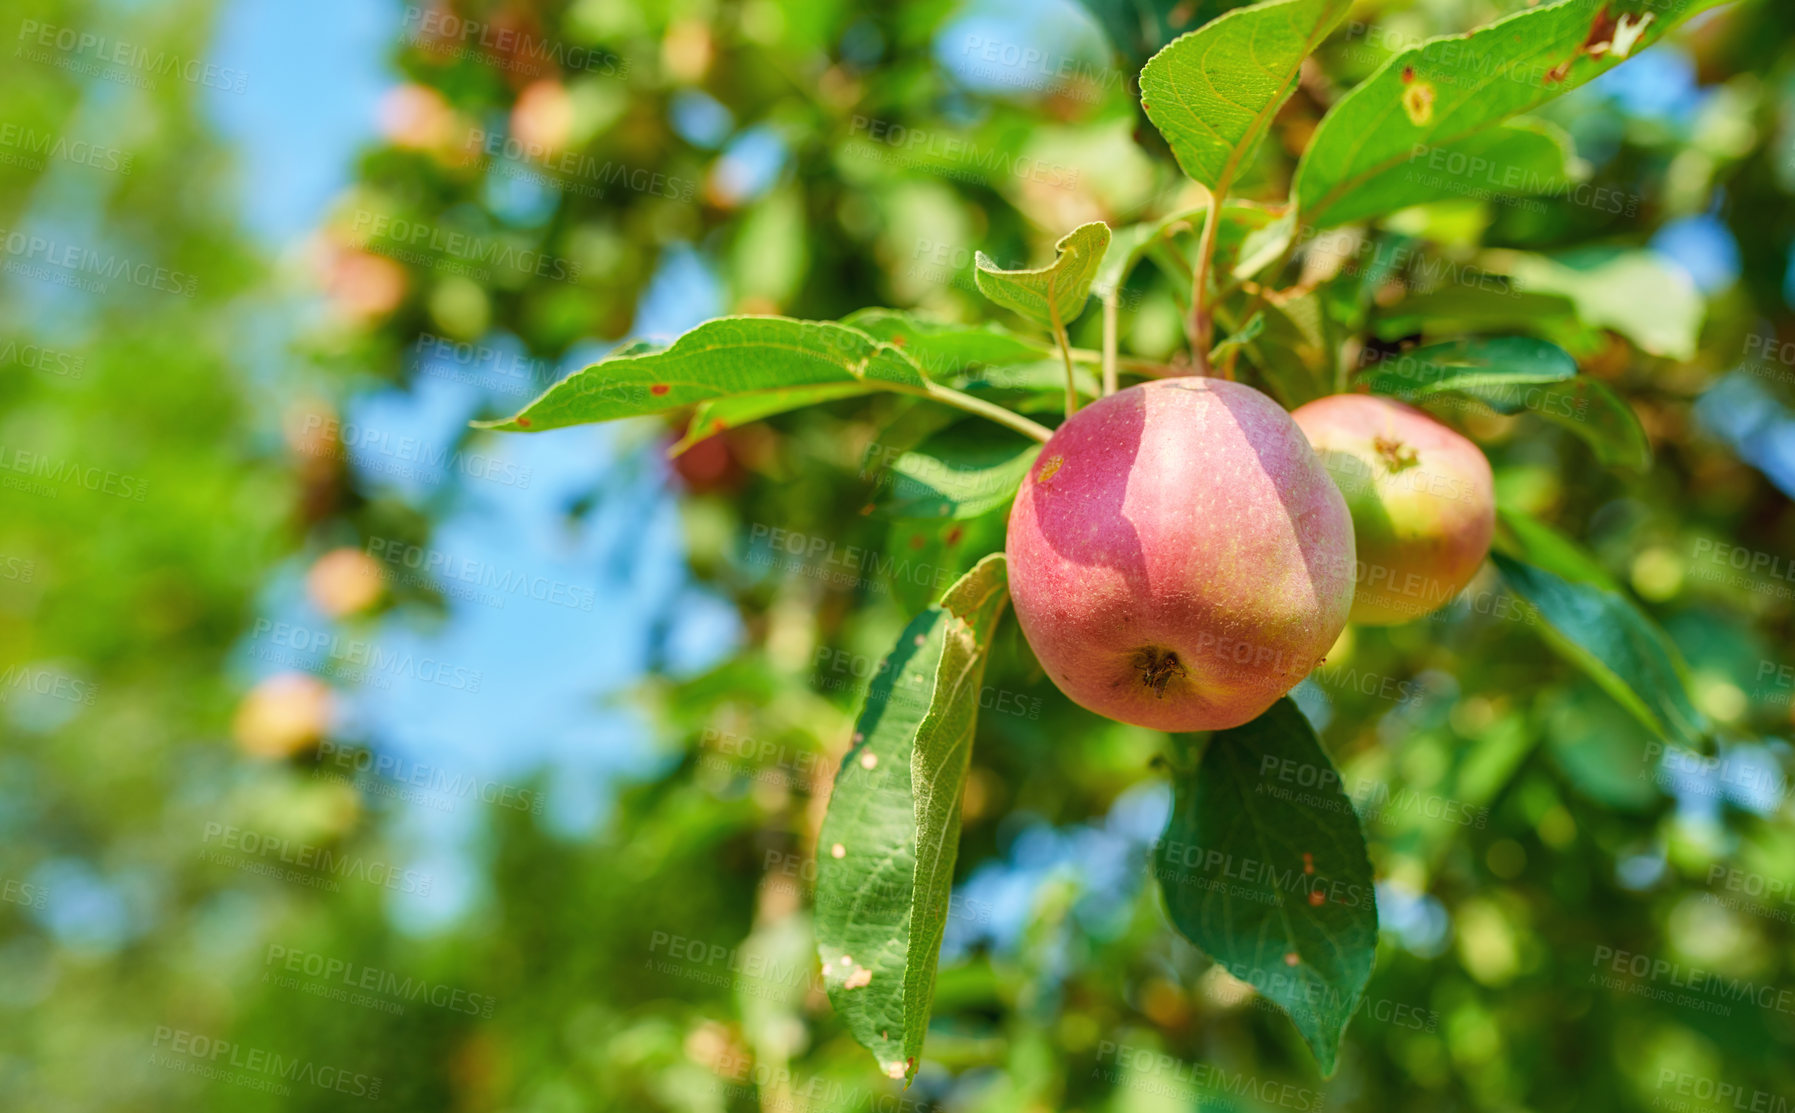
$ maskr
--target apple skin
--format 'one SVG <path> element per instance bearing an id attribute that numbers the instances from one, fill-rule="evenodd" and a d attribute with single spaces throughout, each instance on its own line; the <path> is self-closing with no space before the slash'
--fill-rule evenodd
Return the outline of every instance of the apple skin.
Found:
<path id="1" fill-rule="evenodd" d="M 1414 620 L 1445 606 L 1473 579 L 1488 553 L 1496 521 L 1492 468 L 1479 448 L 1465 437 L 1416 408 L 1387 398 L 1353 394 L 1329 396 L 1306 404 L 1292 414 L 1342 491 L 1352 516 L 1357 540 L 1358 582 L 1350 620 L 1361 625 L 1394 625 Z"/>
<path id="2" fill-rule="evenodd" d="M 1353 531 L 1344 500 L 1291 417 L 1270 398 L 1247 386 L 1214 379 L 1183 377 L 1143 383 L 1096 402 L 1067 420 L 1046 443 L 1018 492 L 1009 520 L 1006 550 L 1014 609 L 1025 636 L 1050 678 L 1074 703 L 1115 720 L 1169 732 L 1226 729 L 1251 721 L 1315 669 L 1344 627 L 1353 596 Z"/>

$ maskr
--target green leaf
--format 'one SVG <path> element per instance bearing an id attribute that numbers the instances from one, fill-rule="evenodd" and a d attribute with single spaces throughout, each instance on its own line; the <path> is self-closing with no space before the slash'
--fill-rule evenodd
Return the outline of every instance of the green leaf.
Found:
<path id="1" fill-rule="evenodd" d="M 1577 377 L 1577 362 L 1560 348 L 1543 341 L 1521 337 L 1499 337 L 1462 340 L 1419 348 L 1380 360 L 1361 373 L 1357 383 L 1372 392 L 1414 402 L 1455 391 L 1476 398 L 1501 413 L 1513 414 L 1527 407 L 1528 389 L 1543 384 L 1559 383 Z"/>
<path id="2" fill-rule="evenodd" d="M 684 436 L 669 449 L 669 455 L 679 455 L 700 441 L 728 429 L 755 422 L 776 414 L 840 399 L 867 394 L 870 388 L 863 382 L 856 381 L 808 387 L 797 387 L 782 391 L 738 396 L 702 403 L 695 409 Z"/>
<path id="3" fill-rule="evenodd" d="M 1694 358 L 1706 304 L 1688 276 L 1649 251 L 1596 250 L 1551 257 L 1521 253 L 1498 255 L 1518 285 L 1527 291 L 1564 296 L 1575 304 L 1579 318 L 1588 326 L 1613 330 L 1650 354 L 1680 360 Z"/>
<path id="4" fill-rule="evenodd" d="M 1249 166 L 1278 110 L 1295 89 L 1302 62 L 1345 16 L 1352 0 L 1269 0 L 1233 11 L 1172 42 L 1147 62 L 1140 75 L 1141 99 L 1146 114 L 1166 140 L 1184 173 L 1224 198 L 1244 168 Z"/>
<path id="5" fill-rule="evenodd" d="M 1602 465 L 1643 472 L 1651 468 L 1652 454 L 1648 437 L 1636 414 L 1626 402 L 1603 382 L 1586 377 L 1547 387 L 1540 396 L 1529 401 L 1526 408 L 1577 436 L 1590 445 Z"/>
<path id="6" fill-rule="evenodd" d="M 1580 179 L 1569 135 L 1561 129 L 1540 120 L 1517 120 L 1444 145 L 1418 145 L 1401 168 L 1369 178 L 1336 198 L 1327 211 L 1328 226 L 1364 220 L 1412 206 L 1443 200 L 1466 199 L 1481 200 L 1492 196 L 1563 193 Z"/>
<path id="7" fill-rule="evenodd" d="M 879 509 L 891 517 L 959 520 L 976 517 L 1009 503 L 1040 450 L 1039 443 L 981 421 L 963 421 L 930 436 L 895 459 L 885 475 Z"/>
<path id="8" fill-rule="evenodd" d="M 1575 302 L 1561 295 L 1475 285 L 1451 284 L 1432 291 L 1409 294 L 1394 306 L 1380 311 L 1373 326 L 1374 334 L 1383 341 L 1418 335 L 1426 338 L 1522 330 L 1575 350 L 1589 351 L 1593 335 L 1577 321 Z"/>
<path id="9" fill-rule="evenodd" d="M 1230 352 L 1246 346 L 1263 332 L 1265 323 L 1265 314 L 1263 309 L 1255 313 L 1247 322 L 1213 347 L 1210 352 L 1208 362 L 1210 366 L 1215 366 Z"/>
<path id="10" fill-rule="evenodd" d="M 1499 503 L 1496 547 L 1514 558 L 1547 570 L 1568 581 L 1591 584 L 1609 591 L 1619 592 L 1619 585 L 1597 560 L 1573 541 L 1525 512 Z"/>
<path id="11" fill-rule="evenodd" d="M 1197 766 L 1176 771 L 1174 810 L 1155 852 L 1155 867 L 1170 916 L 1177 929 L 1236 977 L 1251 984 L 1288 1013 L 1327 1075 L 1334 1070 L 1338 1046 L 1372 971 L 1378 939 L 1373 876 L 1360 823 L 1340 779 L 1309 722 L 1287 697 L 1253 722 L 1213 734 Z"/>
<path id="12" fill-rule="evenodd" d="M 1380 69 L 1335 104 L 1315 132 L 1297 170 L 1294 193 L 1307 225 L 1327 228 L 1367 214 L 1365 204 L 1343 209 L 1344 201 L 1373 189 L 1401 193 L 1377 180 L 1407 173 L 1418 151 L 1451 147 L 1510 117 L 1532 109 L 1590 81 L 1651 44 L 1677 23 L 1723 0 L 1631 0 L 1562 0 L 1519 12 L 1468 34 L 1437 38 L 1392 56 Z"/>
<path id="13" fill-rule="evenodd" d="M 1360 376 L 1359 383 L 1373 392 L 1413 402 L 1439 401 L 1445 396 L 1468 396 L 1502 414 L 1533 413 L 1568 430 L 1591 445 L 1601 464 L 1644 471 L 1651 463 L 1650 443 L 1634 412 L 1605 383 L 1577 375 L 1576 361 L 1559 347 L 1543 341 L 1518 336 L 1457 341 L 1425 347 L 1381 361 Z"/>
<path id="14" fill-rule="evenodd" d="M 719 318 L 700 324 L 663 350 L 607 358 L 561 380 L 512 418 L 475 424 L 481 427 L 535 432 L 567 426 L 670 411 L 684 406 L 727 398 L 780 399 L 786 404 L 759 410 L 759 416 L 818 400 L 812 388 L 831 386 L 866 389 L 921 388 L 927 383 L 919 369 L 899 350 L 855 329 L 835 323 L 755 316 Z"/>
<path id="15" fill-rule="evenodd" d="M 888 1077 L 909 1079 L 915 1074 L 929 1017 L 939 950 L 946 922 L 960 827 L 961 796 L 968 768 L 983 675 L 992 633 L 1008 599 L 1004 559 L 995 553 L 981 561 L 906 628 L 875 679 L 856 725 L 855 743 L 840 767 L 819 838 L 816 914 L 818 949 L 827 995 L 855 1038 L 872 1052 Z"/>
<path id="16" fill-rule="evenodd" d="M 1688 746 L 1699 745 L 1709 728 L 1687 693 L 1682 657 L 1667 635 L 1623 594 L 1588 582 L 1574 582 L 1498 551 L 1491 556 L 1511 590 L 1539 613 L 1548 642 L 1663 739 Z"/>
<path id="17" fill-rule="evenodd" d="M 899 348 L 931 378 L 941 379 L 985 366 L 1002 366 L 1043 359 L 1054 353 L 1044 344 L 991 324 L 973 326 L 935 322 L 896 310 L 869 307 L 847 315 L 842 323 Z"/>
<path id="18" fill-rule="evenodd" d="M 1247 349 L 1270 390 L 1286 407 L 1292 409 L 1329 393 L 1334 379 L 1337 354 L 1329 333 L 1329 325 L 1319 298 L 1314 292 L 1263 307 L 1264 323 L 1261 332 L 1247 342 Z"/>
<path id="19" fill-rule="evenodd" d="M 1079 226 L 1057 243 L 1054 263 L 1037 269 L 1002 270 L 980 251 L 975 257 L 975 281 L 980 291 L 992 301 L 1014 311 L 1042 327 L 1066 326 L 1081 314 L 1112 234 L 1102 221 Z"/>

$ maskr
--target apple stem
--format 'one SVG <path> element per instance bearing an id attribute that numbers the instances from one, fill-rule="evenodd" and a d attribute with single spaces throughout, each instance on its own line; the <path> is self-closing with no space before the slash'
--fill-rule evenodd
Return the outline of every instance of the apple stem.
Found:
<path id="1" fill-rule="evenodd" d="M 985 418 L 1043 443 L 1051 438 L 1052 430 L 1006 408 L 933 382 L 926 382 L 922 387 L 916 387 L 896 384 L 882 384 L 893 391 L 927 398 Z"/>
<path id="2" fill-rule="evenodd" d="M 1063 358 L 1066 372 L 1066 390 L 1065 413 L 1069 419 L 1078 409 L 1075 373 L 1071 346 L 1068 333 L 1059 317 L 1057 308 L 1050 299 L 1049 310 L 1052 327 Z"/>
<path id="3" fill-rule="evenodd" d="M 1102 295 L 1103 319 L 1102 388 L 1104 396 L 1114 395 L 1118 388 L 1117 359 L 1118 298 L 1119 290 L 1111 289 Z"/>

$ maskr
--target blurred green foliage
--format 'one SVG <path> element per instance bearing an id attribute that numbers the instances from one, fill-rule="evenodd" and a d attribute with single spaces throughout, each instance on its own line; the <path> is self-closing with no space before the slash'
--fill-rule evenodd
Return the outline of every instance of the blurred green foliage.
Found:
<path id="1" fill-rule="evenodd" d="M 1002 537 L 1002 512 L 935 525 L 863 513 L 878 491 L 863 462 L 911 408 L 899 398 L 850 399 L 727 433 L 673 466 L 690 572 L 740 614 L 742 646 L 714 669 L 646 678 L 636 695 L 656 763 L 578 837 L 518 808 L 481 809 L 473 910 L 439 930 L 403 929 L 379 880 L 328 890 L 254 872 L 270 856 L 220 851 L 226 827 L 409 876 L 399 809 L 328 774 L 303 689 L 249 726 L 233 661 L 279 568 L 378 537 L 426 541 L 442 503 L 371 489 L 320 431 L 356 391 L 408 382 L 419 337 L 517 336 L 536 359 L 627 338 L 656 269 L 687 244 L 718 270 L 728 310 L 829 318 L 875 304 L 977 320 L 973 249 L 1008 267 L 1040 263 L 1063 232 L 1092 218 L 1120 225 L 1186 209 L 1194 199 L 1132 98 L 1132 68 L 1090 32 L 1042 77 L 997 40 L 986 84 L 968 89 L 943 59 L 985 56 L 991 25 L 957 23 L 953 4 L 470 3 L 453 14 L 514 33 L 494 48 L 413 35 L 392 48 L 405 87 L 309 249 L 328 309 L 267 372 L 254 357 L 284 276 L 233 224 L 229 153 L 205 124 L 199 84 L 175 79 L 128 99 L 129 174 L 55 158 L 0 158 L 0 220 L 196 279 L 190 296 L 126 278 L 89 297 L 20 273 L 10 245 L 0 315 L 0 887 L 0 1104 L 9 1109 L 845 1110 L 1476 1109 L 1783 1109 L 1795 1102 L 1795 842 L 1788 789 L 1795 519 L 1785 494 L 1696 416 L 1697 399 L 1741 373 L 1777 411 L 1795 376 L 1774 354 L 1795 332 L 1785 288 L 1795 227 L 1795 10 L 1767 1 L 1729 6 L 1674 39 L 1702 90 L 1660 113 L 1595 88 L 1545 110 L 1592 166 L 1590 203 L 1440 203 L 1368 229 L 1356 299 L 1391 352 L 1450 317 L 1554 338 L 1631 404 L 1650 434 L 1655 466 L 1643 476 L 1603 471 L 1582 440 L 1527 415 L 1464 417 L 1492 457 L 1504 501 L 1576 537 L 1673 632 L 1727 761 L 1663 748 L 1594 685 L 1543 652 L 1528 618 L 1490 577 L 1433 620 L 1349 634 L 1302 693 L 1369 826 L 1385 933 L 1367 999 L 1325 1084 L 1289 1023 L 1176 937 L 1146 876 L 1150 808 L 1163 738 L 1092 717 L 1057 694 L 1009 623 L 995 645 L 964 812 L 962 889 L 921 1076 L 907 1093 L 882 1080 L 830 1011 L 817 979 L 807 908 L 820 806 L 869 668 L 911 615 Z M 1279 197 L 1321 109 L 1398 45 L 1479 25 L 1521 1 L 1361 2 L 1307 73 L 1239 194 Z M 1612 252 L 1711 217 L 1738 247 L 1738 277 L 1711 290 L 1693 351 L 1663 340 L 1693 296 L 1668 270 L 1632 283 L 1589 275 Z M 39 21 L 203 59 L 216 11 L 201 2 L 121 8 L 25 0 L 8 20 Z M 0 122 L 35 136 L 83 137 L 94 79 L 15 54 L 6 65 Z M 1123 299 L 1125 351 L 1169 361 L 1183 344 L 1173 284 L 1143 265 Z M 1442 260 L 1514 271 L 1522 252 L 1578 273 L 1556 291 L 1492 304 L 1439 281 Z M 749 128 L 777 137 L 784 158 L 763 189 L 731 154 Z M 1772 989 L 1748 1002 L 1711 993 L 1697 970 Z M 271 1055 L 304 1064 L 288 1095 L 264 1093 Z M 524 263 L 469 266 L 452 232 Z M 431 613 L 442 593 L 394 587 L 388 606 Z M 775 547 L 772 530 L 826 543 L 821 563 Z M 648 468 L 672 430 L 617 445 Z M 720 136 L 670 122 L 723 110 Z M 547 183 L 521 214 L 506 181 Z M 1774 459 L 1774 421 L 1760 416 L 1759 463 Z M 1096 313 L 1073 336 L 1094 348 Z"/>

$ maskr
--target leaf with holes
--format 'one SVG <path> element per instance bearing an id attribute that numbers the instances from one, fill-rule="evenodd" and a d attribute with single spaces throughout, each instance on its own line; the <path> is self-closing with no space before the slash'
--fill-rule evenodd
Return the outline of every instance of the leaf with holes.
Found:
<path id="1" fill-rule="evenodd" d="M 1592 583 L 1569 580 L 1496 550 L 1490 555 L 1511 590 L 1538 612 L 1548 643 L 1570 662 L 1578 666 L 1639 719 L 1666 740 L 1688 746 L 1699 746 L 1709 727 L 1688 694 L 1682 657 L 1670 637 L 1623 594 Z"/>
<path id="2" fill-rule="evenodd" d="M 1352 0 L 1270 0 L 1231 12 L 1174 41 L 1148 61 L 1140 75 L 1141 101 L 1148 117 L 1165 138 L 1184 173 L 1224 197 L 1255 155 L 1277 112 L 1295 89 L 1302 62 L 1344 17 Z"/>
<path id="3" fill-rule="evenodd" d="M 1036 269 L 1003 270 L 980 251 L 975 257 L 975 281 L 980 291 L 992 301 L 1014 311 L 1042 327 L 1055 328 L 1069 324 L 1081 314 L 1111 238 L 1110 228 L 1100 221 L 1080 226 L 1056 243 L 1056 257 L 1052 264 Z"/>
<path id="4" fill-rule="evenodd" d="M 822 400 L 818 388 L 835 388 L 822 395 L 839 398 L 860 390 L 893 389 L 921 392 L 928 380 L 901 351 L 858 330 L 835 323 L 758 316 L 718 318 L 695 327 L 665 349 L 607 358 L 561 380 L 511 418 L 476 425 L 508 431 L 536 431 L 671 411 L 684 406 L 726 399 L 756 399 L 746 410 L 758 417 Z"/>
<path id="5" fill-rule="evenodd" d="M 1170 917 L 1178 930 L 1233 975 L 1278 1004 L 1290 1017 L 1327 1075 L 1334 1070 L 1339 1044 L 1372 972 L 1378 935 L 1373 876 L 1359 820 L 1312 726 L 1288 697 L 1250 723 L 1213 734 L 1196 762 L 1190 738 L 1175 735 L 1174 809 L 1155 852 L 1155 869 Z"/>
<path id="6" fill-rule="evenodd" d="M 915 1075 L 931 1010 L 937 961 L 945 927 L 960 828 L 961 796 L 967 773 L 984 670 L 992 634 L 1009 598 L 1003 556 L 987 556 L 906 627 L 890 655 L 882 662 L 857 723 L 854 743 L 840 768 L 820 832 L 815 903 L 816 932 L 826 994 L 856 1040 L 873 1052 L 888 1077 L 908 1079 Z"/>
<path id="7" fill-rule="evenodd" d="M 1592 80 L 1651 45 L 1677 24 L 1722 0 L 1561 0 L 1524 10 L 1468 34 L 1437 38 L 1400 52 L 1333 106 L 1316 130 L 1298 168 L 1293 190 L 1305 223 L 1321 229 L 1376 214 L 1365 198 L 1386 196 L 1401 205 L 1402 189 L 1382 179 L 1401 179 L 1433 150 L 1447 150 L 1519 113 L 1526 112 Z"/>

